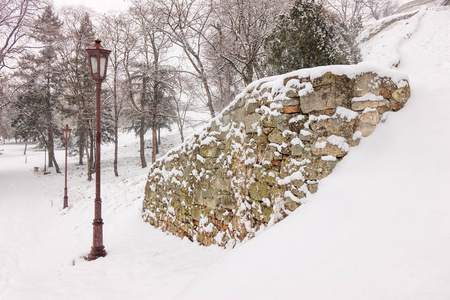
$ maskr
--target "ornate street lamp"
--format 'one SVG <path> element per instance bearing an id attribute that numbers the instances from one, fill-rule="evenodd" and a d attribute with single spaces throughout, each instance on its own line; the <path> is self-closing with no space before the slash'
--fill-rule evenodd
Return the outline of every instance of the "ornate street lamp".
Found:
<path id="1" fill-rule="evenodd" d="M 62 129 L 64 141 L 65 141 L 65 181 L 64 196 L 63 209 L 68 207 L 67 185 L 67 155 L 68 141 L 69 141 L 72 129 L 67 125 L 66 126 L 66 127 Z"/>
<path id="2" fill-rule="evenodd" d="M 101 87 L 101 83 L 106 77 L 108 57 L 111 51 L 103 48 L 100 40 L 96 40 L 95 43 L 94 48 L 86 49 L 89 65 L 91 78 L 96 83 L 96 148 L 95 161 L 96 185 L 95 211 L 95 215 L 93 223 L 93 245 L 89 254 L 86 260 L 94 260 L 100 257 L 106 256 L 106 252 L 103 243 L 103 221 L 101 215 L 100 179 L 100 148 L 101 134 L 100 111 Z"/>

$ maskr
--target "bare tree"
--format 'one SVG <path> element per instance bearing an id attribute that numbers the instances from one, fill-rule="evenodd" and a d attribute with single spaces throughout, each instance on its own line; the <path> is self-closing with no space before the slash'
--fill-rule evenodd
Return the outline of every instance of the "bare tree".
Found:
<path id="1" fill-rule="evenodd" d="M 327 8 L 338 16 L 340 20 L 349 24 L 354 24 L 360 19 L 366 21 L 372 18 L 376 20 L 390 15 L 394 13 L 398 7 L 397 1 L 393 0 L 327 0 L 323 2 Z"/>
<path id="2" fill-rule="evenodd" d="M 30 37 L 29 35 L 29 31 L 32 26 L 33 20 L 39 13 L 43 5 L 42 1 L 34 0 L 0 0 L 0 72 L 4 68 L 10 68 L 16 65 L 17 60 L 20 54 L 22 54 L 27 47 L 27 43 Z"/>
<path id="3" fill-rule="evenodd" d="M 329 9 L 333 13 L 337 15 L 340 21 L 352 24 L 359 19 L 364 19 L 367 17 L 367 13 L 365 10 L 366 4 L 364 3 L 368 0 L 329 0 L 325 2 L 325 7 Z"/>
<path id="4" fill-rule="evenodd" d="M 141 116 L 140 134 L 141 144 L 141 157 L 144 153 L 144 134 L 147 128 L 144 122 L 147 116 L 149 117 L 152 130 L 152 163 L 156 161 L 156 156 L 158 149 L 158 140 L 157 136 L 159 124 L 158 116 L 163 97 L 163 83 L 164 63 L 167 52 L 171 46 L 171 42 L 169 36 L 165 33 L 168 31 L 167 24 L 163 15 L 158 7 L 152 3 L 141 1 L 134 1 L 131 10 L 133 20 L 135 21 L 141 38 L 140 49 L 140 63 L 142 71 L 142 93 L 140 106 L 132 99 L 132 106 Z M 149 93 L 147 96 L 147 88 L 149 88 Z M 146 101 L 147 97 L 150 101 Z"/>
<path id="5" fill-rule="evenodd" d="M 392 15 L 398 8 L 399 7 L 397 2 L 396 1 L 388 0 L 365 0 L 365 6 L 368 10 L 370 14 L 371 18 L 372 17 L 376 20 Z"/>
<path id="6" fill-rule="evenodd" d="M 5 73 L 5 69 L 15 68 L 18 64 L 18 59 L 30 46 L 26 44 L 30 39 L 30 33 L 34 20 L 41 11 L 44 4 L 37 0 L 0 0 L 0 81 L 2 86 L 0 93 L 0 114 L 6 115 L 6 109 L 11 103 L 12 97 L 18 88 L 16 84 L 16 88 L 11 91 L 6 88 L 11 86 L 12 77 Z M 0 116 L 0 126 L 3 132 L 7 132 L 9 127 L 5 122 L 3 117 Z"/>
<path id="7" fill-rule="evenodd" d="M 214 4 L 213 17 L 211 22 L 213 29 L 205 39 L 223 61 L 234 69 L 239 75 L 245 85 L 249 84 L 256 78 L 262 77 L 261 70 L 259 64 L 265 39 L 273 28 L 273 20 L 282 12 L 288 8 L 288 1 L 260 0 L 217 0 Z"/>
<path id="8" fill-rule="evenodd" d="M 118 138 L 119 124 L 119 120 L 121 116 L 124 104 L 120 95 L 120 70 L 124 63 L 125 57 L 124 53 L 127 46 L 125 45 L 128 41 L 128 35 L 124 33 L 123 27 L 124 28 L 127 21 L 124 13 L 117 13 L 113 12 L 104 16 L 103 16 L 100 30 L 104 33 L 101 35 L 109 37 L 105 41 L 104 46 L 111 50 L 110 58 L 111 70 L 110 75 L 112 72 L 112 93 L 114 116 L 113 115 L 114 121 L 114 173 L 116 177 L 119 176 L 118 171 L 118 146 L 119 142 Z"/>
<path id="9" fill-rule="evenodd" d="M 194 108 L 194 102 L 195 96 L 189 94 L 190 91 L 194 91 L 195 89 L 189 86 L 189 79 L 184 77 L 180 74 L 175 78 L 177 85 L 172 91 L 172 101 L 175 113 L 173 117 L 176 121 L 178 129 L 179 129 L 180 137 L 182 144 L 184 141 L 184 133 L 185 127 L 189 121 L 187 113 Z"/>
<path id="10" fill-rule="evenodd" d="M 192 73 L 200 80 L 206 97 L 206 105 L 210 113 L 211 117 L 215 117 L 215 111 L 213 105 L 213 99 L 203 53 L 206 42 L 204 38 L 209 27 L 210 19 L 212 12 L 212 5 L 210 2 L 198 0 L 174 0 L 166 1 L 160 0 L 159 4 L 161 11 L 164 15 L 165 21 L 169 28 L 166 32 L 170 37 L 172 42 L 181 48 L 193 69 Z"/>

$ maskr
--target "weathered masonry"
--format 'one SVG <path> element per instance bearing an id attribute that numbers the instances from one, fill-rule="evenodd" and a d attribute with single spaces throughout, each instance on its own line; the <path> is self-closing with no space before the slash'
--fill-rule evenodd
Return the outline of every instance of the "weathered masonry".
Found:
<path id="1" fill-rule="evenodd" d="M 220 246 L 234 247 L 235 243 L 251 238 L 263 226 L 269 226 L 281 220 L 302 204 L 308 195 L 317 191 L 319 181 L 330 174 L 336 165 L 348 152 L 350 147 L 357 146 L 361 138 L 369 136 L 386 113 L 401 109 L 409 98 L 410 90 L 406 77 L 394 71 L 360 65 L 322 67 L 294 72 L 280 76 L 262 79 L 251 84 L 217 117 L 202 131 L 155 163 L 150 169 L 143 206 L 143 217 L 146 222 L 181 237 L 186 237 L 203 245 L 216 244 Z"/>

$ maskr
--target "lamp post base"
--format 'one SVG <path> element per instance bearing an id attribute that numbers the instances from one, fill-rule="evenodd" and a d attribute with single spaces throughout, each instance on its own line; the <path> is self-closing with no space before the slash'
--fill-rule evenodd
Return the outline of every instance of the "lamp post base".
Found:
<path id="1" fill-rule="evenodd" d="M 65 187 L 65 194 L 66 194 L 63 199 L 63 209 L 67 208 L 68 206 L 68 201 L 67 190 Z"/>
<path id="2" fill-rule="evenodd" d="M 99 246 L 101 247 L 93 247 L 92 246 L 91 251 L 88 256 L 84 257 L 86 259 L 84 260 L 90 261 L 95 260 L 100 257 L 104 257 L 108 254 L 107 253 L 104 246 Z"/>
<path id="3" fill-rule="evenodd" d="M 100 217 L 93 220 L 93 244 L 91 250 L 89 254 L 85 259 L 89 261 L 95 260 L 96 259 L 100 257 L 105 257 L 107 253 L 103 244 L 103 232 L 102 228 L 103 224 L 103 220 Z M 101 198 L 97 197 L 95 201 L 95 207 L 96 215 L 100 215 L 101 211 L 100 208 L 101 202 Z"/>

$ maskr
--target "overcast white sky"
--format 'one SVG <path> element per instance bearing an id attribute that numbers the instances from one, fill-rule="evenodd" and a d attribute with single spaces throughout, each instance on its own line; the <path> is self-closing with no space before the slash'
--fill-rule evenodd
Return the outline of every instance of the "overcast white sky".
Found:
<path id="1" fill-rule="evenodd" d="M 91 8 L 100 13 L 106 12 L 110 10 L 124 10 L 128 8 L 130 0 L 53 0 L 55 5 L 59 7 L 67 5 L 71 6 L 74 5 L 83 5 L 87 7 Z M 396 0 L 399 5 L 412 1 L 410 0 Z"/>
<path id="2" fill-rule="evenodd" d="M 68 6 L 72 6 L 83 5 L 89 8 L 91 8 L 100 13 L 106 12 L 110 10 L 126 10 L 131 0 L 53 0 L 56 7 Z"/>

